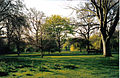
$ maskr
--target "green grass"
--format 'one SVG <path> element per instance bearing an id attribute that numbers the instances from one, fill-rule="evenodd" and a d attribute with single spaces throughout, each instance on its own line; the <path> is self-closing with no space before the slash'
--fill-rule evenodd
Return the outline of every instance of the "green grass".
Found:
<path id="1" fill-rule="evenodd" d="M 0 60 L 1 60 L 0 64 L 1 68 L 0 67 L 0 72 L 5 72 L 7 73 L 6 76 L 1 76 L 0 78 L 119 78 L 119 61 L 118 54 L 114 54 L 113 57 L 106 58 L 101 55 L 88 55 L 82 54 L 84 55 L 79 54 L 79 52 L 62 52 L 61 54 L 57 53 L 51 55 L 47 55 L 43 58 L 41 58 L 39 53 L 33 52 L 35 53 L 24 53 L 19 56 L 19 57 L 15 54 L 5 55 L 0 56 Z"/>

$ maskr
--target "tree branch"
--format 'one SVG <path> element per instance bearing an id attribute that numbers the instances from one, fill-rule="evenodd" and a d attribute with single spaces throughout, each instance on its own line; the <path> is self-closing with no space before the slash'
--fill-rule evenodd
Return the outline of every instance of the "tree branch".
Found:
<path id="1" fill-rule="evenodd" d="M 119 1 L 118 1 L 108 9 L 108 13 L 116 4 L 119 4 Z"/>
<path id="2" fill-rule="evenodd" d="M 119 7 L 117 11 L 117 12 L 113 25 L 110 27 L 108 35 L 109 35 L 108 40 L 112 37 L 112 35 L 114 32 L 116 27 L 119 20 Z"/>

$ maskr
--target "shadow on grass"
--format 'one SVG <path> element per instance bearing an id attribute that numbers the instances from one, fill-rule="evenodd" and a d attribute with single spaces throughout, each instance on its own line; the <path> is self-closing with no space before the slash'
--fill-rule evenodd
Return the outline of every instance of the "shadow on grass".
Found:
<path id="1" fill-rule="evenodd" d="M 47 59 L 47 60 L 43 58 L 42 60 L 42 58 L 38 60 L 32 59 L 30 58 L 40 58 L 41 57 L 39 53 L 38 55 L 27 55 L 13 56 L 6 56 L 2 59 L 0 59 L 1 60 L 9 63 L 10 62 L 14 62 L 19 64 L 32 64 L 32 61 L 34 61 L 34 64 L 37 65 L 41 64 L 42 63 L 47 63 L 45 62 L 50 63 L 58 62 L 65 63 L 63 62 L 68 63 L 80 65 L 78 64 L 85 64 L 83 65 L 87 64 L 85 65 L 90 64 L 92 65 L 95 61 L 96 64 L 100 64 L 112 66 L 118 66 L 119 65 L 118 60 L 118 59 L 113 60 L 109 58 L 107 58 L 97 57 L 97 60 L 96 57 L 92 58 L 88 59 L 89 58 L 75 59 L 70 58 L 68 59 L 63 58 L 59 59 L 59 58 L 56 60 L 49 61 L 49 59 Z M 66 53 L 62 54 L 47 54 L 44 56 L 79 56 L 86 55 L 87 57 L 88 54 L 76 54 L 71 53 L 69 54 Z M 96 55 L 98 54 L 89 54 L 89 55 L 89 56 Z M 27 66 L 24 65 L 24 67 L 31 67 L 29 66 L 25 65 Z"/>
<path id="2" fill-rule="evenodd" d="M 8 72 L 0 72 L 0 76 L 7 76 L 8 74 Z"/>
<path id="3" fill-rule="evenodd" d="M 77 53 L 79 54 L 72 53 L 68 53 L 70 54 L 66 53 L 59 54 L 61 53 L 57 54 L 47 54 L 43 56 L 74 56 L 87 55 L 101 55 L 99 54 L 83 54 Z"/>
<path id="4" fill-rule="evenodd" d="M 55 75 L 67 75 L 64 73 L 56 72 L 57 69 L 57 71 L 62 70 L 60 71 L 68 70 L 72 70 L 76 71 L 80 70 L 84 70 L 89 71 L 94 70 L 96 71 L 91 74 L 96 75 L 97 75 L 97 74 L 98 71 L 100 75 L 101 73 L 104 74 L 108 72 L 109 75 L 108 69 L 109 71 L 112 70 L 118 70 L 119 68 L 119 58 L 115 56 L 116 57 L 107 58 L 99 57 L 95 57 L 89 58 L 91 57 L 85 58 L 87 57 L 80 58 L 76 57 L 78 58 L 73 58 L 71 57 L 67 58 L 61 57 L 63 58 L 52 58 L 48 59 L 44 58 L 43 59 L 39 59 L 40 57 L 40 55 L 22 55 L 20 56 L 6 56 L 2 59 L 1 57 L 1 61 L 2 60 L 9 64 L 13 63 L 15 64 L 13 64 L 16 69 L 27 68 L 34 68 L 29 70 L 31 71 L 40 72 L 51 72 Z M 59 56 L 63 55 L 63 56 L 67 55 L 65 56 L 70 56 L 70 54 L 52 54 L 48 55 L 45 56 Z M 33 76 L 34 74 L 27 73 L 26 76 Z M 71 54 L 71 56 L 79 55 L 83 55 L 83 54 Z M 32 66 L 32 61 L 34 61 L 34 65 L 32 67 L 31 64 Z M 33 59 L 31 58 L 35 58 L 34 57 L 38 59 Z M 49 70 L 52 69 L 56 71 Z M 20 71 L 23 72 L 27 72 L 25 71 Z M 84 54 L 84 56 L 85 55 L 87 54 Z M 42 65 L 41 63 L 42 61 Z"/>
<path id="5" fill-rule="evenodd" d="M 21 58 L 29 58 L 27 57 L 32 58 L 41 58 L 41 55 L 39 54 L 31 55 L 33 54 L 29 55 L 31 54 L 20 54 L 19 56 L 17 55 L 6 55 L 1 57 L 3 58 L 9 58 L 12 59 L 10 58 L 16 59 Z M 97 55 L 101 55 L 99 54 L 82 54 L 76 53 L 78 54 L 71 53 L 67 54 L 69 53 L 59 53 L 57 54 L 46 54 L 43 56 L 78 56 L 87 55 L 85 56 L 90 55 L 88 56 Z M 1 58 L 0 59 L 1 61 Z M 24 60 L 25 60 L 26 59 L 24 59 Z"/>
<path id="6" fill-rule="evenodd" d="M 40 65 L 42 63 L 54 63 L 55 62 L 68 63 L 80 65 L 78 64 L 82 64 L 86 65 L 84 64 L 89 65 L 87 64 L 93 65 L 91 64 L 95 65 L 93 63 L 97 64 L 101 64 L 107 66 L 105 65 L 114 66 L 118 66 L 119 65 L 119 61 L 118 60 L 120 59 L 115 59 L 114 61 L 114 59 L 99 57 L 95 57 L 88 59 L 90 58 L 75 59 L 70 58 L 68 59 L 62 58 L 58 59 L 60 58 L 57 59 L 56 57 L 56 60 L 49 61 L 49 59 L 44 59 L 43 57 L 43 60 L 40 55 L 41 54 L 33 55 L 32 54 L 30 55 L 31 54 L 27 55 L 28 54 L 22 55 L 22 54 L 19 56 L 15 55 L 11 56 L 4 56 L 4 58 L 0 58 L 0 60 L 5 61 L 6 63 L 10 63 L 14 62 L 12 63 L 22 64 L 23 66 L 23 64 L 25 65 L 21 68 L 28 67 L 32 67 L 28 65 L 25 64 L 32 64 L 32 60 L 33 61 L 35 65 Z M 87 57 L 88 54 L 82 54 L 76 53 L 78 54 L 70 53 L 71 54 L 65 53 L 58 54 L 60 53 L 56 54 L 47 54 L 43 56 L 79 56 L 86 55 Z M 99 54 L 90 54 L 88 55 L 90 56 L 97 55 Z M 41 59 L 38 60 L 34 59 L 30 59 L 32 58 L 41 58 Z"/>

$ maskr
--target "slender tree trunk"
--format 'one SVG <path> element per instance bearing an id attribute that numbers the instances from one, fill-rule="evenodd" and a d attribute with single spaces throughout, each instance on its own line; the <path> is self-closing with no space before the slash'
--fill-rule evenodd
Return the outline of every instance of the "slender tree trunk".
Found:
<path id="1" fill-rule="evenodd" d="M 10 37 L 11 39 L 10 35 L 11 37 L 10 32 L 11 34 L 10 30 L 9 19 L 6 24 L 7 26 L 7 42 L 8 40 L 7 44 L 8 52 L 10 49 L 10 45 L 11 41 Z"/>
<path id="2" fill-rule="evenodd" d="M 43 51 L 41 51 L 41 58 L 43 58 L 44 54 L 43 55 Z"/>
<path id="3" fill-rule="evenodd" d="M 17 44 L 17 51 L 19 57 L 20 54 L 20 45 L 18 40 L 16 46 Z"/>
<path id="4" fill-rule="evenodd" d="M 61 44 L 60 35 L 60 31 L 58 34 L 58 42 L 59 54 L 61 51 Z"/>
<path id="5" fill-rule="evenodd" d="M 81 45 L 80 47 L 80 53 L 81 51 Z"/>
<path id="6" fill-rule="evenodd" d="M 18 34 L 17 47 L 18 52 L 17 50 L 18 53 L 18 57 L 20 54 L 20 47 L 21 35 L 21 31 L 19 30 L 21 30 L 19 26 L 18 29 Z"/>
<path id="7" fill-rule="evenodd" d="M 43 52 L 43 43 L 42 34 L 41 32 L 41 36 L 40 41 L 41 39 L 40 45 L 41 53 L 41 57 L 42 59 L 44 55 Z"/>
<path id="8" fill-rule="evenodd" d="M 58 42 L 59 52 L 60 54 L 61 50 L 60 40 Z"/>
<path id="9" fill-rule="evenodd" d="M 17 45 L 17 53 L 19 57 L 20 53 L 20 48 L 18 47 L 20 47 L 18 43 Z"/>
<path id="10" fill-rule="evenodd" d="M 65 47 L 65 51 L 67 51 L 67 47 Z"/>
<path id="11" fill-rule="evenodd" d="M 10 49 L 10 42 L 11 44 L 10 39 L 10 35 L 7 34 L 7 41 L 8 39 L 7 46 L 8 50 L 7 51 L 11 50 Z"/>
<path id="12" fill-rule="evenodd" d="M 89 55 L 88 49 L 89 51 L 90 48 L 90 43 L 89 38 L 88 36 L 87 48 L 87 51 Z"/>
<path id="13" fill-rule="evenodd" d="M 18 40 L 14 43 L 16 43 L 17 51 L 18 57 L 20 54 L 20 41 Z"/>
<path id="14" fill-rule="evenodd" d="M 90 34 L 90 25 L 88 25 L 88 29 L 87 36 L 88 43 L 87 44 L 87 52 L 90 48 L 90 40 L 89 42 Z M 89 54 L 89 53 L 88 52 L 88 54 Z"/>
<path id="15" fill-rule="evenodd" d="M 89 43 L 89 39 L 87 45 L 87 50 L 91 49 L 90 48 Z"/>
<path id="16" fill-rule="evenodd" d="M 38 29 L 36 32 L 36 52 L 40 51 L 39 50 L 39 44 L 38 33 Z"/>

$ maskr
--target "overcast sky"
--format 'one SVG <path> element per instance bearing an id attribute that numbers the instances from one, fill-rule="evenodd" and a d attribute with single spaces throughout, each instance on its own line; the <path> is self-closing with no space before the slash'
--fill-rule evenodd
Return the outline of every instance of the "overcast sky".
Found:
<path id="1" fill-rule="evenodd" d="M 67 6 L 76 6 L 77 4 L 85 2 L 87 0 L 77 0 L 73 1 L 69 0 L 24 0 L 25 3 L 28 8 L 35 8 L 40 11 L 42 11 L 47 15 L 45 16 L 49 16 L 55 14 L 56 14 L 67 17 L 71 17 L 70 14 L 71 16 L 72 10 L 71 9 L 67 9 L 66 10 Z"/>

